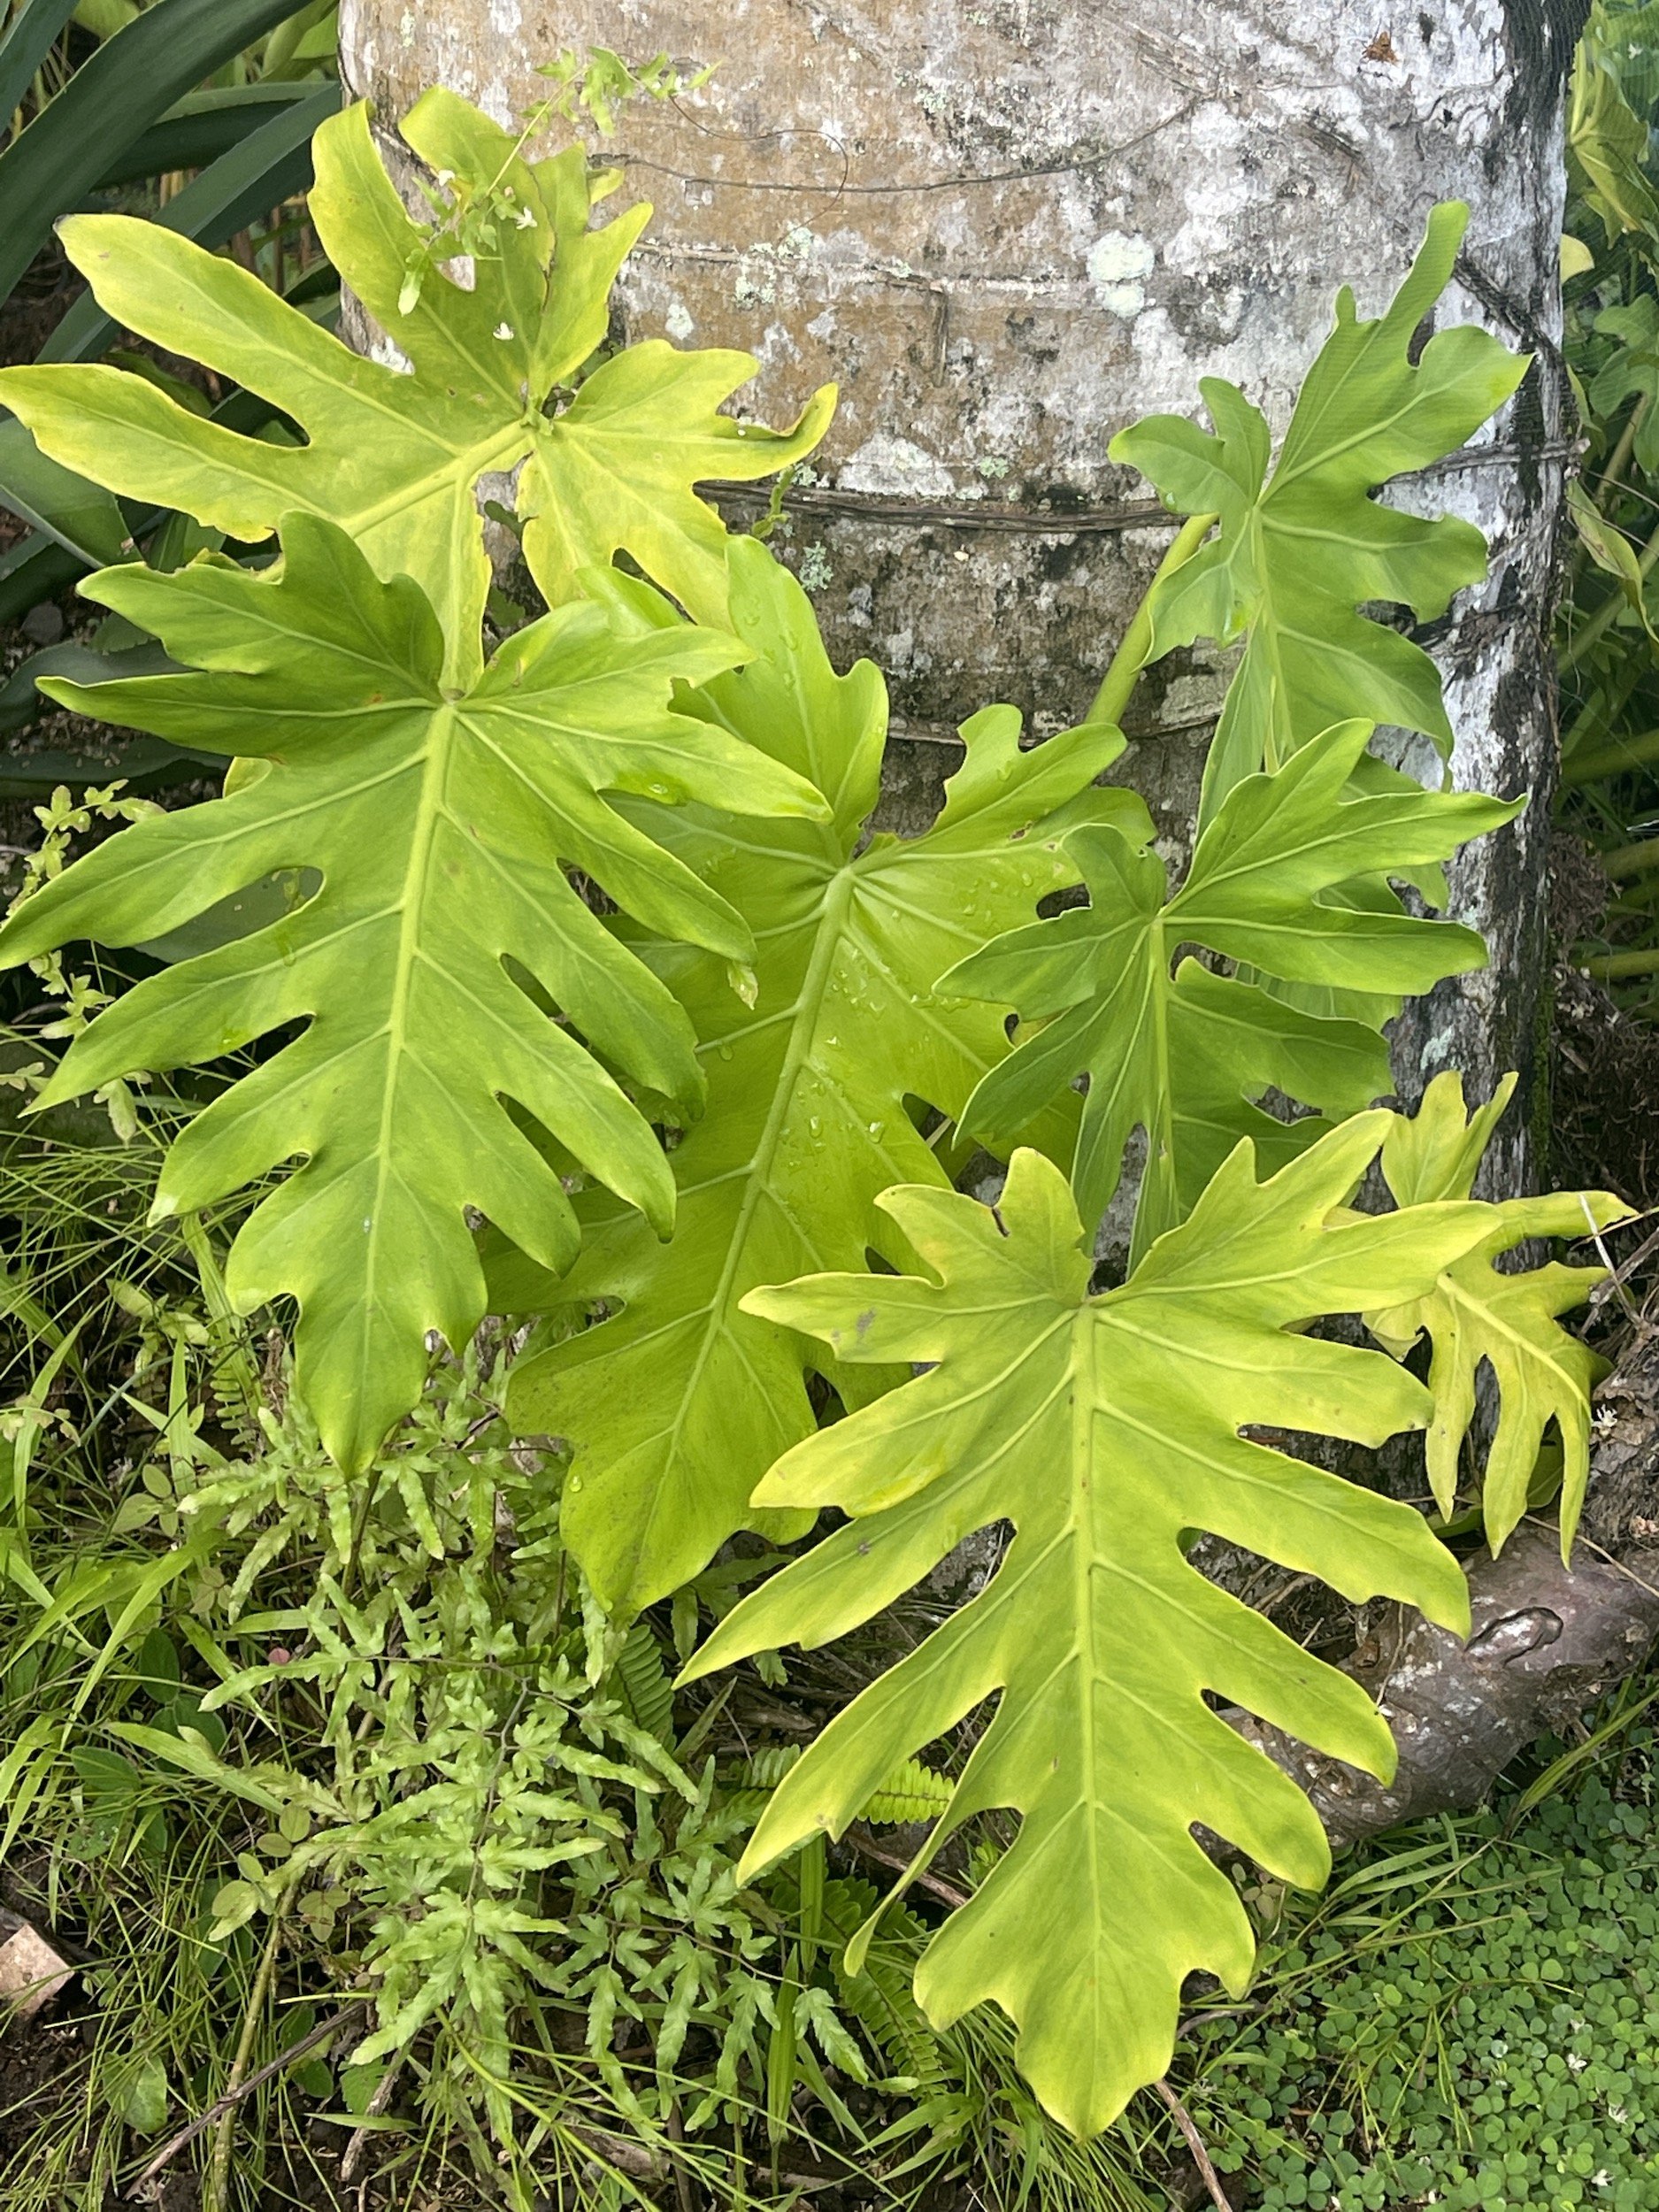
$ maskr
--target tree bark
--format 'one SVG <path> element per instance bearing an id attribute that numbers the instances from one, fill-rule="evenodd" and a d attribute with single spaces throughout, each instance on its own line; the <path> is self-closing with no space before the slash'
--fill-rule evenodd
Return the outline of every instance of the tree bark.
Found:
<path id="1" fill-rule="evenodd" d="M 991 698 L 1012 700 L 1043 733 L 1079 718 L 1170 534 L 1143 481 L 1106 458 L 1116 429 L 1156 409 L 1197 413 L 1201 374 L 1236 380 L 1280 427 L 1343 281 L 1373 313 L 1398 283 L 1434 202 L 1461 196 L 1473 215 L 1447 318 L 1479 319 L 1537 362 L 1525 388 L 1479 444 L 1402 495 L 1470 516 L 1492 541 L 1490 580 L 1463 597 L 1432 641 L 1447 678 L 1459 785 L 1536 796 L 1518 825 L 1481 842 L 1455 870 L 1455 908 L 1492 941 L 1492 968 L 1445 986 L 1401 1025 L 1396 1064 L 1408 1097 L 1442 1064 L 1462 1065 L 1479 1096 L 1505 1068 L 1522 1070 L 1521 1098 L 1494 1149 L 1491 1188 L 1525 1182 L 1543 952 L 1545 841 L 1555 741 L 1548 628 L 1565 426 L 1558 288 L 1563 87 L 1586 0 L 1433 0 L 1392 15 L 1369 0 L 1141 0 L 1132 9 L 1062 0 L 740 0 L 716 12 L 691 0 L 344 0 L 341 50 L 349 87 L 374 98 L 384 134 L 427 83 L 445 82 L 510 123 L 547 92 L 535 65 L 588 44 L 720 65 L 695 98 L 632 106 L 602 150 L 657 212 L 623 280 L 627 332 L 752 350 L 762 368 L 741 405 L 776 420 L 832 378 L 842 399 L 813 485 L 792 494 L 785 554 L 810 583 L 834 655 L 871 654 L 888 673 L 900 718 L 887 808 L 900 827 L 928 818 L 958 721 Z M 1147 792 L 1171 848 L 1183 844 L 1225 662 L 1176 656 L 1148 672 L 1132 714 L 1131 778 Z"/>
<path id="2" fill-rule="evenodd" d="M 1475 1098 L 1511 1066 L 1524 1078 L 1482 1187 L 1494 1194 L 1526 1186 L 1547 960 L 1544 866 L 1555 746 L 1550 630 L 1555 532 L 1570 438 L 1557 279 L 1563 87 L 1586 0 L 1431 0 L 1392 14 L 1367 0 L 1141 0 L 1131 10 L 1066 0 L 734 0 L 716 17 L 695 0 L 342 0 L 341 50 L 349 88 L 373 98 L 387 156 L 400 158 L 390 127 L 428 83 L 447 83 L 511 124 L 546 92 L 535 65 L 588 44 L 721 66 L 695 98 L 634 106 L 599 151 L 624 168 L 623 198 L 652 197 L 657 217 L 623 279 L 624 332 L 751 350 L 762 365 L 743 411 L 781 420 L 832 378 L 842 400 L 814 481 L 790 492 L 780 549 L 808 583 L 835 657 L 868 653 L 887 672 L 898 714 L 885 807 L 895 827 L 920 827 L 955 757 L 954 725 L 988 699 L 1011 699 L 1044 733 L 1080 717 L 1171 534 L 1146 485 L 1106 458 L 1112 433 L 1153 410 L 1195 412 L 1202 374 L 1234 379 L 1281 429 L 1343 281 L 1374 314 L 1398 284 L 1434 202 L 1463 197 L 1473 212 L 1445 319 L 1478 320 L 1535 358 L 1518 396 L 1470 449 L 1393 495 L 1417 510 L 1461 512 L 1487 534 L 1492 571 L 1425 639 L 1445 673 L 1458 786 L 1533 796 L 1521 820 L 1479 845 L 1452 870 L 1454 910 L 1487 935 L 1491 968 L 1441 987 L 1397 1025 L 1396 1079 L 1408 1098 L 1443 1065 L 1460 1066 Z M 1502 1561 L 1473 1570 L 1478 1633 L 1467 1648 L 1424 1624 L 1391 1616 L 1351 1662 L 1396 1721 L 1402 1772 L 1386 1792 L 1246 1726 L 1307 1786 L 1339 1841 L 1420 1812 L 1475 1801 L 1513 1753 L 1639 1662 L 1659 1619 L 1645 1563 L 1561 1566 L 1548 1537 L 1524 1530 Z M 1177 655 L 1148 672 L 1131 713 L 1127 775 L 1147 794 L 1170 849 L 1183 848 L 1227 660 Z M 1635 1455 L 1650 1486 L 1654 1436 Z"/>

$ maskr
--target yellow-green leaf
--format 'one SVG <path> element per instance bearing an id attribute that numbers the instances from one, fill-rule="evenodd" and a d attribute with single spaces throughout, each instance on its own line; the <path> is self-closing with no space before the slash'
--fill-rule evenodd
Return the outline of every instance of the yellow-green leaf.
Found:
<path id="1" fill-rule="evenodd" d="M 752 1873 L 818 1830 L 838 1834 L 903 1760 L 992 1699 L 995 1710 L 963 1771 L 935 1839 L 979 1810 L 1008 1807 L 1022 1816 L 1018 1838 L 923 1956 L 916 1993 L 937 2025 L 989 1999 L 1019 2024 L 1018 2062 L 1046 2106 L 1080 2133 L 1102 2129 L 1170 2060 L 1183 1980 L 1203 1970 L 1240 1992 L 1253 1964 L 1249 1922 L 1231 1885 L 1192 1836 L 1201 1822 L 1288 1882 L 1317 1886 L 1330 1865 L 1321 1824 L 1294 1783 L 1225 1724 L 1209 1700 L 1232 1701 L 1332 1755 L 1386 1778 L 1394 1759 L 1386 1724 L 1357 1682 L 1325 1665 L 1188 1563 L 1189 1532 L 1206 1530 L 1361 1600 L 1386 1594 L 1460 1631 L 1468 1618 L 1463 1573 L 1414 1509 L 1246 1437 L 1259 1424 L 1373 1445 L 1428 1420 L 1428 1392 L 1384 1355 L 1304 1334 L 1313 1317 L 1356 1310 L 1386 1283 L 1417 1296 L 1491 1227 L 1486 1208 L 1445 1203 L 1376 1217 L 1338 1215 L 1379 1149 L 1392 1117 L 1358 1116 L 1259 1186 L 1248 1141 L 1231 1155 L 1184 1225 L 1161 1239 L 1123 1288 L 1091 1296 L 1087 1243 L 1063 1174 L 1034 1151 L 1018 1152 L 997 1210 L 930 1187 L 891 1190 L 881 1202 L 929 1272 L 821 1276 L 749 1294 L 750 1311 L 821 1338 L 843 1363 L 909 1363 L 927 1371 L 791 1449 L 760 1486 L 760 1502 L 841 1509 L 849 1523 L 738 1605 L 693 1663 L 697 1674 L 783 1643 L 815 1647 L 867 1622 L 973 1531 L 1007 1521 L 1015 1533 L 988 1586 L 837 1716 L 780 1785 L 744 1856 Z"/>

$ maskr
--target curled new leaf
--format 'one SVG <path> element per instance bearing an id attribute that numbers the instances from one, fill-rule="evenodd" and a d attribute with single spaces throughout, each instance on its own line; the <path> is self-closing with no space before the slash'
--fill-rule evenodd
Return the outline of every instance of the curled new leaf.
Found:
<path id="1" fill-rule="evenodd" d="M 1274 466 L 1267 420 L 1233 383 L 1215 378 L 1200 381 L 1214 434 L 1177 416 L 1152 416 L 1114 438 L 1111 457 L 1142 470 L 1176 512 L 1218 517 L 1218 534 L 1155 588 L 1148 602 L 1156 657 L 1202 637 L 1247 642 L 1205 769 L 1203 819 L 1240 778 L 1277 764 L 1327 726 L 1355 716 L 1425 733 L 1448 755 L 1453 740 L 1434 664 L 1417 644 L 1357 611 L 1368 602 L 1402 603 L 1424 619 L 1443 614 L 1454 592 L 1486 574 L 1486 541 L 1474 524 L 1447 515 L 1424 519 L 1374 500 L 1378 487 L 1452 453 L 1515 390 L 1528 364 L 1478 327 L 1460 325 L 1434 334 L 1414 360 L 1413 341 L 1448 282 L 1469 211 L 1451 202 L 1432 211 L 1418 258 L 1381 319 L 1363 322 L 1347 287 L 1337 296 L 1336 326 L 1308 373 Z"/>
<path id="2" fill-rule="evenodd" d="M 1365 1316 L 1373 1334 L 1401 1358 L 1425 1334 L 1432 1346 L 1428 1380 L 1436 1405 L 1426 1441 L 1427 1474 L 1442 1516 L 1454 1511 L 1462 1449 L 1475 1417 L 1479 1371 L 1488 1366 L 1497 1390 L 1498 1417 L 1484 1464 L 1481 1500 L 1487 1538 L 1495 1555 L 1524 1516 L 1547 1432 L 1553 1422 L 1563 1449 L 1559 1516 L 1563 1561 L 1569 1554 L 1588 1479 L 1592 1390 L 1608 1364 L 1560 1326 L 1558 1317 L 1584 1302 L 1607 1271 L 1552 1263 L 1517 1272 L 1501 1271 L 1497 1258 L 1532 1238 L 1579 1240 L 1629 1217 L 1632 1209 L 1608 1193 L 1562 1192 L 1506 1201 L 1494 1207 L 1490 1234 L 1447 1269 L 1427 1294 L 1412 1303 Z M 1399 1205 L 1467 1198 L 1484 1155 L 1516 1086 L 1507 1076 L 1489 1102 L 1465 1118 L 1462 1079 L 1449 1071 L 1431 1082 L 1416 1118 L 1395 1123 L 1382 1149 L 1383 1175 Z"/>
<path id="3" fill-rule="evenodd" d="M 700 480 L 764 477 L 809 451 L 824 432 L 834 396 L 821 392 L 789 434 L 741 424 L 717 411 L 757 365 L 736 351 L 680 352 L 659 340 L 624 349 L 578 381 L 606 332 L 610 284 L 651 211 L 641 204 L 594 232 L 580 150 L 531 165 L 501 127 L 452 93 L 432 91 L 403 119 L 403 134 L 420 157 L 470 196 L 493 190 L 501 206 L 489 248 L 472 257 L 470 289 L 458 269 L 434 267 L 411 302 L 405 280 L 411 258 L 442 250 L 411 217 L 373 145 L 365 103 L 349 108 L 318 130 L 310 215 L 343 281 L 385 328 L 411 373 L 356 354 L 240 267 L 157 226 L 119 216 L 73 216 L 61 226 L 65 247 L 116 321 L 257 391 L 300 426 L 302 444 L 241 436 L 188 412 L 144 379 L 103 365 L 36 365 L 0 373 L 0 395 L 52 457 L 121 494 L 178 507 L 237 540 L 265 538 L 290 511 L 327 517 L 349 531 L 379 573 L 413 576 L 437 609 L 463 679 L 476 668 L 478 627 L 489 581 L 475 494 L 480 476 L 523 468 L 517 493 L 528 565 L 549 603 L 571 598 L 582 565 L 606 563 L 618 548 L 705 618 L 720 616 L 723 526 L 692 488 Z"/>
<path id="4" fill-rule="evenodd" d="M 915 839 L 864 833 L 877 795 L 887 708 L 879 674 L 866 662 L 837 677 L 826 658 L 805 593 L 757 543 L 736 540 L 730 548 L 732 616 L 751 654 L 741 672 L 708 683 L 683 709 L 807 779 L 824 796 L 832 821 L 749 824 L 697 807 L 678 813 L 658 833 L 747 918 L 758 945 L 752 1004 L 735 999 L 719 961 L 678 947 L 651 956 L 695 1021 L 709 1088 L 708 1111 L 670 1155 L 680 1195 L 676 1235 L 668 1248 L 604 1191 L 583 1193 L 584 1253 L 563 1285 L 500 1278 L 496 1294 L 509 1310 L 605 1302 L 620 1312 L 518 1363 L 510 1394 L 516 1425 L 568 1439 L 575 1455 L 563 1507 L 562 1532 L 608 1606 L 627 1613 L 661 1596 L 699 1570 L 737 1526 L 799 1535 L 801 1519 L 755 1513 L 748 1501 L 772 1461 L 817 1425 L 806 1372 L 834 1364 L 799 1334 L 742 1310 L 746 1291 L 810 1268 L 857 1265 L 888 1233 L 873 1202 L 895 1180 L 948 1184 L 947 1170 L 911 1119 L 916 1099 L 954 1118 L 985 1071 L 1006 1056 L 1005 1007 L 969 1003 L 933 989 L 941 970 L 1034 911 L 1041 897 L 1077 879 L 1058 833 L 1072 820 L 1118 821 L 1149 834 L 1143 803 L 1128 792 L 1090 788 L 1123 741 L 1107 728 L 1077 729 L 1022 751 L 1013 709 L 987 709 L 964 730 L 966 752 L 933 827 Z M 1038 1122 L 1057 1151 L 1072 1142 L 1075 1101 L 1040 1099 L 1016 1133 Z M 861 1370 L 833 1377 L 850 1402 L 894 1379 Z M 636 590 L 629 596 L 641 624 L 676 620 L 660 601 Z"/>
<path id="5" fill-rule="evenodd" d="M 1449 1203 L 1374 1217 L 1338 1215 L 1379 1148 L 1391 1117 L 1359 1116 L 1259 1186 L 1248 1142 L 1232 1153 L 1185 1225 L 1160 1240 L 1124 1287 L 1091 1297 L 1086 1238 L 1063 1175 L 1034 1151 L 1017 1153 L 998 1210 L 936 1189 L 895 1189 L 881 1200 L 931 1275 L 824 1275 L 749 1295 L 750 1310 L 822 1338 L 842 1363 L 926 1363 L 929 1371 L 790 1450 L 761 1486 L 762 1502 L 839 1508 L 849 1523 L 738 1605 L 697 1655 L 698 1673 L 780 1643 L 818 1647 L 869 1620 L 975 1530 L 1009 1521 L 1015 1536 L 989 1585 L 839 1715 L 782 1782 L 745 1855 L 752 1871 L 821 1829 L 838 1834 L 899 1763 L 997 1696 L 937 1834 L 986 1809 L 1021 1814 L 1018 1839 L 932 1943 L 918 1971 L 917 1995 L 936 2024 L 993 1999 L 1020 2024 L 1019 2064 L 1047 2106 L 1080 2132 L 1101 2129 L 1169 2062 L 1183 1978 L 1201 1968 L 1240 1991 L 1253 1963 L 1249 1923 L 1232 1886 L 1191 1834 L 1201 1822 L 1292 1883 L 1317 1885 L 1330 1861 L 1320 1822 L 1292 1781 L 1225 1724 L 1209 1697 L 1229 1701 L 1346 1762 L 1386 1777 L 1394 1763 L 1388 1729 L 1358 1683 L 1325 1665 L 1187 1563 L 1188 1533 L 1206 1530 L 1361 1599 L 1386 1593 L 1460 1630 L 1468 1617 L 1463 1574 L 1413 1509 L 1245 1437 L 1255 1424 L 1317 1432 L 1371 1446 L 1429 1418 L 1428 1392 L 1384 1356 L 1302 1333 L 1310 1318 L 1372 1302 L 1383 1283 L 1418 1296 L 1490 1227 L 1487 1209 Z"/>
<path id="6" fill-rule="evenodd" d="M 1003 1151 L 1079 1071 L 1090 1076 L 1071 1171 L 1080 1211 L 1096 1222 L 1119 1184 L 1128 1138 L 1138 1126 L 1148 1140 L 1133 1246 L 1136 1255 L 1183 1216 L 1239 1137 L 1249 1135 L 1272 1162 L 1290 1156 L 1330 1125 L 1321 1118 L 1280 1122 L 1252 1103 L 1271 1087 L 1338 1116 L 1363 1108 L 1391 1087 L 1384 1040 L 1361 1022 L 1320 1018 L 1271 995 L 1259 983 L 1214 973 L 1186 949 L 1197 945 L 1275 979 L 1382 995 L 1385 1014 L 1397 1010 L 1399 997 L 1486 962 L 1479 935 L 1458 925 L 1409 918 L 1385 879 L 1448 856 L 1464 841 L 1511 818 L 1517 808 L 1477 795 L 1430 794 L 1402 776 L 1374 795 L 1343 797 L 1371 731 L 1365 723 L 1347 723 L 1311 741 L 1277 771 L 1235 785 L 1200 840 L 1185 884 L 1170 896 L 1163 861 L 1110 826 L 1077 829 L 1067 840 L 1091 902 L 1005 935 L 941 978 L 941 988 L 1015 1006 L 1025 1018 L 1053 1017 L 983 1079 L 963 1114 L 964 1131 Z M 1359 878 L 1369 885 L 1365 902 L 1330 898 Z"/>
<path id="7" fill-rule="evenodd" d="M 442 683 L 443 640 L 432 608 L 407 578 L 383 584 L 334 526 L 299 515 L 284 523 L 282 568 L 261 576 L 215 560 L 164 575 L 134 565 L 102 572 L 88 595 L 154 632 L 190 672 L 50 690 L 61 702 L 210 750 L 252 757 L 220 800 L 137 822 L 29 898 L 0 932 L 0 960 L 12 964 L 81 937 L 121 946 L 155 940 L 277 869 L 316 871 L 316 895 L 265 928 L 142 980 L 95 1021 L 66 1054 L 41 1102 L 67 1098 L 132 1069 L 207 1062 L 299 1020 L 303 1032 L 198 1114 L 169 1151 L 156 1202 L 165 1212 L 199 1208 L 296 1158 L 303 1164 L 257 1207 L 234 1242 L 227 1279 L 244 1310 L 281 1292 L 299 1300 L 298 1377 L 331 1452 L 351 1468 L 419 1394 L 429 1330 L 461 1344 L 482 1315 L 485 1289 L 465 1209 L 478 1207 L 550 1269 L 570 1263 L 579 1231 L 558 1178 L 502 1105 L 511 1099 L 666 1235 L 673 1218 L 673 1182 L 650 1127 L 588 1047 L 637 1081 L 695 1106 L 701 1087 L 690 1025 L 665 987 L 602 926 L 564 875 L 576 865 L 649 926 L 743 961 L 753 941 L 733 908 L 610 803 L 617 791 L 812 817 L 823 805 L 811 786 L 720 732 L 668 712 L 673 680 L 697 682 L 741 657 L 735 640 L 685 626 L 648 641 L 618 639 L 592 603 L 558 609 L 511 639 L 465 694 Z M 541 990 L 587 1042 L 546 1013 L 524 984 Z"/>

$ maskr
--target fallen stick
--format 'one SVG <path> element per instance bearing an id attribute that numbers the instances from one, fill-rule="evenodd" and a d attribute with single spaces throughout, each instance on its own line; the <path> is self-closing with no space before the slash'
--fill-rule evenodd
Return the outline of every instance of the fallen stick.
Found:
<path id="1" fill-rule="evenodd" d="M 213 2103 L 160 2147 L 132 2186 L 134 2192 L 156 2178 L 178 2154 L 275 2075 L 283 2071 L 314 2048 L 347 2026 L 365 2008 L 355 2002 L 329 2016 Z"/>

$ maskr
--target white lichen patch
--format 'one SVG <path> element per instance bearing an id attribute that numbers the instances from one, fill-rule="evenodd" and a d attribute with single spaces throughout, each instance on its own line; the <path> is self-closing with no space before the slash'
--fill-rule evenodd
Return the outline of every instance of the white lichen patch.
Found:
<path id="1" fill-rule="evenodd" d="M 942 461 L 910 440 L 881 431 L 865 441 L 843 464 L 839 477 L 842 488 L 864 492 L 892 494 L 921 499 L 940 499 L 952 497 L 956 488 L 950 471 Z"/>
<path id="2" fill-rule="evenodd" d="M 668 308 L 664 319 L 664 326 L 668 335 L 677 342 L 683 342 L 691 337 L 695 328 L 695 320 L 683 302 L 676 297 Z"/>
<path id="3" fill-rule="evenodd" d="M 1156 258 L 1152 243 L 1144 237 L 1111 230 L 1099 237 L 1088 250 L 1086 263 L 1089 283 L 1099 305 L 1126 320 L 1139 314 L 1145 303 L 1144 279 L 1150 274 Z"/>

